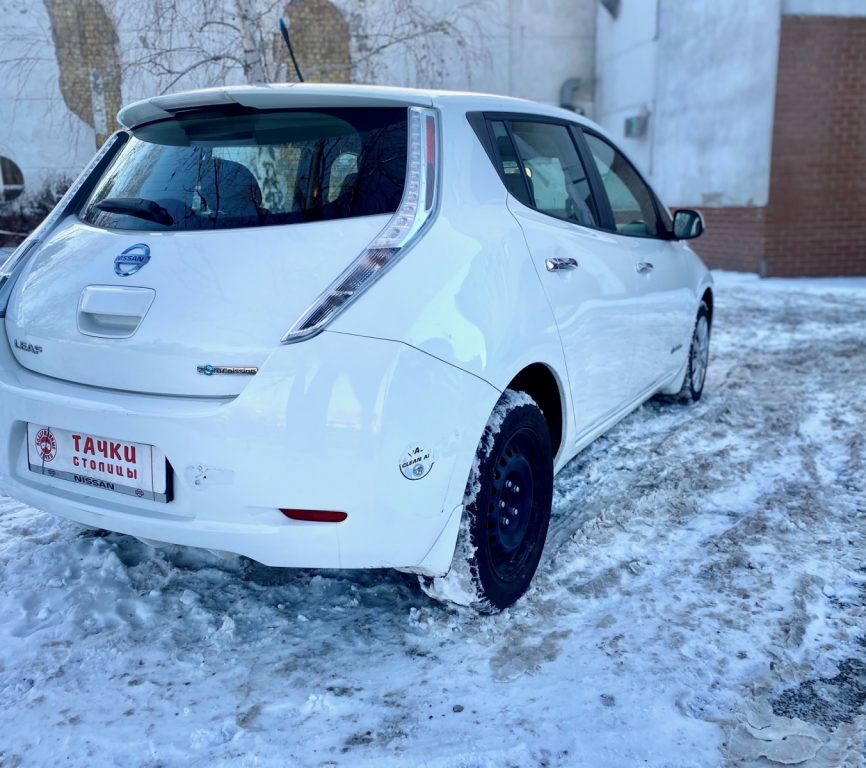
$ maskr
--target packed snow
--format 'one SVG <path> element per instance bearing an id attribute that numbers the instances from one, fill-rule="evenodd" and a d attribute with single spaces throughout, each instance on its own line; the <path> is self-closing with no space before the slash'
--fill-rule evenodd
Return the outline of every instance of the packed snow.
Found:
<path id="1" fill-rule="evenodd" d="M 154 549 L 127 536 L 88 531 L 0 495 L 0 766 L 264 766 L 468 768 L 687 766 L 863 766 L 866 762 L 866 438 L 866 280 L 773 280 L 719 273 L 710 369 L 703 399 L 693 407 L 652 400 L 572 461 L 557 477 L 554 516 L 540 572 L 525 599 L 498 616 L 481 616 L 429 600 L 411 576 L 392 572 L 324 572 L 281 570 L 183 548 Z"/>

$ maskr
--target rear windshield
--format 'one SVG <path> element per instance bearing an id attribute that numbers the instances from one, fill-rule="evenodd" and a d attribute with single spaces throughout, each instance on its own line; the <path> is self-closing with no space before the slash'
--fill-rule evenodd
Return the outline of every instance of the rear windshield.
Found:
<path id="1" fill-rule="evenodd" d="M 226 113 L 202 112 L 154 123 L 137 130 L 98 184 L 81 213 L 82 221 L 100 227 L 124 230 L 174 231 L 264 226 L 346 218 L 395 212 L 402 196 L 406 170 L 407 112 L 405 108 L 353 109 Z"/>

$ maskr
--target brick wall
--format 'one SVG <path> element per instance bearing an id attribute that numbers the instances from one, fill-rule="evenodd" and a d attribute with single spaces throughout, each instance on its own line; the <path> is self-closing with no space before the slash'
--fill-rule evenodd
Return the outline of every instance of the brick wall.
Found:
<path id="1" fill-rule="evenodd" d="M 113 21 L 98 0 L 46 0 L 59 71 L 61 93 L 68 108 L 82 120 L 95 129 L 97 147 L 117 128 L 116 115 L 121 105 L 121 72 L 118 51 L 118 38 Z"/>
<path id="2" fill-rule="evenodd" d="M 772 149 L 769 200 L 766 208 L 704 208 L 708 231 L 694 246 L 710 267 L 759 272 L 768 276 L 824 275 L 866 275 L 866 18 L 782 16 Z"/>
<path id="3" fill-rule="evenodd" d="M 351 83 L 352 66 L 350 52 L 350 37 L 348 24 L 339 9 L 328 0 L 293 0 L 285 10 L 291 21 L 291 39 L 304 79 L 311 82 Z M 288 80 L 294 80 L 294 69 L 287 57 Z"/>
<path id="4" fill-rule="evenodd" d="M 700 208 L 705 220 L 706 232 L 700 238 L 691 244 L 709 267 L 748 272 L 760 272 L 764 251 L 765 207 Z"/>
<path id="5" fill-rule="evenodd" d="M 839 275 L 866 274 L 866 18 L 845 18 L 784 16 L 782 22 L 771 166 L 770 194 L 767 216 L 766 258 L 768 275 Z"/>

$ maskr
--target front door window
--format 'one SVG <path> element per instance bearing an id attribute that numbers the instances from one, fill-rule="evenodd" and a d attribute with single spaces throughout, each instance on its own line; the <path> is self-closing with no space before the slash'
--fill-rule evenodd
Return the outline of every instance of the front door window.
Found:
<path id="1" fill-rule="evenodd" d="M 605 141 L 593 134 L 584 133 L 586 140 L 602 180 L 613 212 L 615 228 L 619 234 L 646 237 L 661 237 L 662 232 L 652 193 L 626 158 Z"/>

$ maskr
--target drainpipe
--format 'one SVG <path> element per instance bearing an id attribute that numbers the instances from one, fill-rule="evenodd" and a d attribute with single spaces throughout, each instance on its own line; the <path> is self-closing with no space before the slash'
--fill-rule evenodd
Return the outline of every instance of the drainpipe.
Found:
<path id="1" fill-rule="evenodd" d="M 582 84 L 582 78 L 578 77 L 573 77 L 564 81 L 560 89 L 560 107 L 573 111 L 577 111 L 574 106 L 574 98 L 576 93 L 580 88 Z"/>

